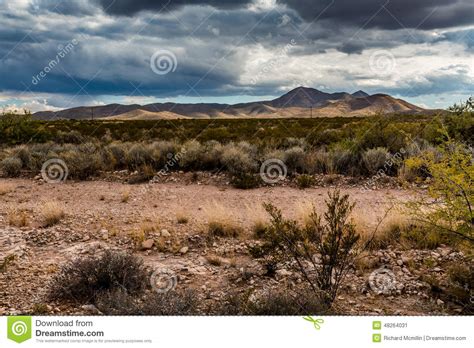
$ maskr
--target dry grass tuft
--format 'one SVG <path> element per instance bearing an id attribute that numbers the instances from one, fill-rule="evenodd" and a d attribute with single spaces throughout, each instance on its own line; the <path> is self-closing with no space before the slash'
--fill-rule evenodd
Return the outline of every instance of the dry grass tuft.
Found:
<path id="1" fill-rule="evenodd" d="M 122 191 L 121 196 L 121 202 L 123 203 L 127 203 L 129 201 L 130 197 L 130 190 L 126 189 L 127 190 Z"/>
<path id="2" fill-rule="evenodd" d="M 185 224 L 189 222 L 189 218 L 188 217 L 184 211 L 178 211 L 176 214 L 176 218 L 178 223 L 181 224 Z"/>
<path id="3" fill-rule="evenodd" d="M 369 249 L 384 249 L 396 243 L 400 245 L 404 243 L 404 236 L 411 233 L 409 232 L 414 228 L 415 224 L 412 218 L 402 213 L 401 209 L 394 209 L 389 211 L 385 217 L 380 223 L 378 227 L 376 225 L 378 221 L 370 220 L 370 216 L 353 215 L 352 218 L 355 223 L 357 231 L 361 236 L 361 242 L 364 245 L 370 242 Z"/>
<path id="4" fill-rule="evenodd" d="M 226 261 L 222 258 L 216 255 L 208 255 L 206 258 L 206 259 L 209 263 L 210 264 L 214 266 L 222 266 L 225 262 Z"/>
<path id="5" fill-rule="evenodd" d="M 208 225 L 208 235 L 212 237 L 237 237 L 243 234 L 243 229 L 236 220 L 233 215 L 232 211 L 221 205 L 215 202 L 210 205 L 204 208 L 204 212 L 207 217 Z"/>
<path id="6" fill-rule="evenodd" d="M 28 226 L 29 222 L 28 215 L 26 211 L 24 210 L 17 209 L 13 209 L 8 212 L 8 217 L 7 215 L 9 225 L 17 227 L 23 227 Z"/>
<path id="7" fill-rule="evenodd" d="M 41 214 L 43 227 L 49 227 L 54 225 L 60 222 L 61 220 L 65 215 L 64 211 L 60 204 L 60 203 L 54 201 L 45 202 L 41 209 Z"/>
<path id="8" fill-rule="evenodd" d="M 145 234 L 142 229 L 135 229 L 129 232 L 129 236 L 135 244 L 140 245 L 146 238 Z"/>
<path id="9" fill-rule="evenodd" d="M 152 233 L 158 232 L 160 229 L 160 225 L 158 221 L 143 221 L 140 226 L 140 230 L 145 236 Z"/>
<path id="10" fill-rule="evenodd" d="M 311 223 L 311 219 L 310 217 L 312 213 L 314 208 L 314 204 L 312 202 L 308 201 L 300 201 L 296 204 L 295 211 L 296 217 L 295 215 L 296 220 L 300 222 L 304 225 Z"/>
<path id="11" fill-rule="evenodd" d="M 262 205 L 245 205 L 246 210 L 245 215 L 251 222 L 251 230 L 254 238 L 262 238 L 268 228 L 269 224 L 269 220 L 268 215 L 265 211 Z"/>
<path id="12" fill-rule="evenodd" d="M 13 185 L 6 183 L 0 183 L 0 196 L 4 195 L 12 191 L 13 191 L 14 188 Z"/>

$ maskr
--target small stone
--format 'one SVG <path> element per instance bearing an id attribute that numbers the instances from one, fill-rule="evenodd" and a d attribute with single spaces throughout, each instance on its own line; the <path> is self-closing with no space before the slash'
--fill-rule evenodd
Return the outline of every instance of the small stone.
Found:
<path id="1" fill-rule="evenodd" d="M 164 237 L 169 237 L 171 236 L 170 232 L 166 229 L 162 229 L 161 232 L 161 236 Z"/>
<path id="2" fill-rule="evenodd" d="M 109 236 L 108 230 L 104 229 L 103 228 L 100 232 L 102 239 L 106 240 L 110 237 Z"/>
<path id="3" fill-rule="evenodd" d="M 141 246 L 142 246 L 143 251 L 144 250 L 148 250 L 152 248 L 154 244 L 154 240 L 152 239 L 148 239 L 144 241 L 143 241 Z"/>
<path id="4" fill-rule="evenodd" d="M 407 256 L 401 256 L 401 260 L 403 263 L 404 264 L 408 264 L 411 260 L 411 258 Z"/>
<path id="5" fill-rule="evenodd" d="M 403 261 L 399 259 L 399 260 L 396 261 L 397 265 L 402 266 L 403 266 Z"/>
<path id="6" fill-rule="evenodd" d="M 436 304 L 441 306 L 442 305 L 444 304 L 444 301 L 440 300 L 442 299 L 437 299 L 436 302 Z"/>
<path id="7" fill-rule="evenodd" d="M 440 250 L 440 253 L 442 257 L 447 257 L 451 252 L 451 250 L 447 248 L 444 248 Z"/>
<path id="8" fill-rule="evenodd" d="M 102 314 L 97 308 L 97 307 L 91 304 L 87 305 L 85 305 L 81 306 L 82 309 L 87 312 L 93 314 Z"/>
<path id="9" fill-rule="evenodd" d="M 186 254 L 188 252 L 189 248 L 190 247 L 184 246 L 186 247 L 183 247 L 178 251 L 182 254 Z"/>
<path id="10" fill-rule="evenodd" d="M 276 275 L 280 277 L 278 278 L 283 278 L 289 276 L 293 275 L 291 274 L 293 273 L 285 269 L 280 269 L 276 271 Z"/>

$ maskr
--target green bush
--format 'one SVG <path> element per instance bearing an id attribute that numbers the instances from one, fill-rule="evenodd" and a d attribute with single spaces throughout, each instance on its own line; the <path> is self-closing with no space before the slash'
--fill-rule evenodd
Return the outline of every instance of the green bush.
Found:
<path id="1" fill-rule="evenodd" d="M 123 143 L 112 143 L 106 147 L 106 151 L 110 152 L 113 162 L 111 163 L 114 169 L 115 168 L 125 168 L 127 164 L 127 144 Z"/>
<path id="2" fill-rule="evenodd" d="M 232 177 L 230 182 L 233 187 L 240 189 L 251 189 L 259 187 L 262 183 L 262 181 L 259 175 L 255 174 L 245 173 L 239 173 L 237 174 L 236 174 Z"/>
<path id="3" fill-rule="evenodd" d="M 362 159 L 368 174 L 371 175 L 375 175 L 379 170 L 384 169 L 387 163 L 390 158 L 390 154 L 388 153 L 387 149 L 380 147 L 376 148 L 367 150 L 362 154 Z"/>
<path id="4" fill-rule="evenodd" d="M 107 315 L 150 315 L 168 316 L 195 315 L 199 314 L 198 308 L 199 300 L 197 293 L 192 290 L 181 291 L 181 290 L 170 291 L 166 293 L 148 293 L 142 298 L 138 298 L 120 289 L 106 292 L 101 294 L 96 301 L 97 307 L 101 312 Z"/>
<path id="5" fill-rule="evenodd" d="M 124 291 L 128 294 L 134 295 L 142 293 L 149 283 L 148 275 L 141 259 L 133 255 L 120 252 L 106 251 L 103 255 L 79 258 L 63 266 L 60 270 L 53 278 L 50 284 L 49 293 L 49 298 L 53 300 L 67 300 L 82 303 L 95 303 L 99 296 L 111 291 L 120 290 Z"/>
<path id="6" fill-rule="evenodd" d="M 328 152 L 323 149 L 318 149 L 320 150 L 315 150 L 308 153 L 305 158 L 304 168 L 304 172 L 308 174 L 326 174 L 333 173 L 333 165 L 331 156 Z"/>
<path id="7" fill-rule="evenodd" d="M 19 158 L 15 157 L 10 157 L 6 158 L 0 162 L 0 167 L 5 176 L 10 177 L 16 177 L 20 175 L 22 167 L 22 162 Z"/>
<path id="8" fill-rule="evenodd" d="M 182 151 L 183 155 L 180 157 L 179 162 L 180 167 L 187 170 L 197 170 L 202 168 L 203 162 L 203 154 L 205 150 L 205 147 L 201 145 L 197 140 L 193 140 L 186 142 L 183 146 Z"/>
<path id="9" fill-rule="evenodd" d="M 75 179 L 84 180 L 98 174 L 98 173 L 102 168 L 102 159 L 99 153 L 89 153 L 83 151 L 79 148 L 67 151 L 61 154 L 62 158 L 66 164 L 69 171 L 69 176 Z"/>
<path id="10" fill-rule="evenodd" d="M 305 161 L 306 155 L 304 149 L 297 146 L 295 146 L 285 151 L 284 162 L 287 167 L 289 173 L 302 173 L 305 166 Z"/>
<path id="11" fill-rule="evenodd" d="M 305 174 L 301 174 L 296 177 L 296 183 L 299 188 L 302 189 L 308 188 L 314 185 L 315 184 L 315 180 L 311 175 Z"/>
<path id="12" fill-rule="evenodd" d="M 151 164 L 153 160 L 150 149 L 146 147 L 140 143 L 132 145 L 127 154 L 127 163 L 130 169 L 135 170 L 142 166 L 147 164 Z"/>
<path id="13" fill-rule="evenodd" d="M 331 165 L 336 174 L 340 174 L 349 175 L 353 175 L 358 173 L 360 167 L 358 159 L 354 156 L 353 152 L 348 149 L 343 148 L 338 146 L 330 152 L 331 161 Z"/>
<path id="14" fill-rule="evenodd" d="M 225 299 L 223 304 L 217 311 L 216 315 L 243 315 L 266 316 L 272 316 L 276 315 L 285 316 L 295 316 L 308 315 L 308 313 L 315 313 L 322 314 L 328 312 L 329 309 L 325 303 L 320 302 L 320 299 L 310 291 L 304 290 L 297 291 L 289 290 L 271 290 L 259 295 L 250 297 L 250 293 L 248 292 L 241 294 L 231 294 Z"/>
<path id="15" fill-rule="evenodd" d="M 227 169 L 230 173 L 234 174 L 247 173 L 254 173 L 257 169 L 257 161 L 252 158 L 250 151 L 246 146 L 236 145 L 234 143 L 230 143 L 224 147 L 221 160 L 223 164 Z"/>
<path id="16" fill-rule="evenodd" d="M 27 168 L 30 166 L 31 162 L 31 154 L 30 150 L 27 146 L 23 145 L 13 149 L 13 151 L 16 155 L 21 161 L 22 163 L 22 167 Z"/>
<path id="17" fill-rule="evenodd" d="M 329 194 L 329 198 L 326 202 L 327 208 L 323 222 L 313 207 L 313 211 L 308 218 L 305 226 L 300 226 L 296 221 L 283 218 L 281 211 L 270 204 L 264 204 L 265 208 L 271 218 L 271 226 L 265 235 L 268 246 L 275 261 L 288 262 L 293 261 L 296 269 L 319 302 L 329 307 L 335 299 L 341 283 L 345 276 L 347 270 L 354 260 L 353 250 L 359 238 L 354 225 L 348 218 L 354 206 L 350 203 L 348 195 L 341 195 L 339 190 Z M 319 264 L 314 261 L 314 254 L 319 254 L 321 260 Z"/>
<path id="18" fill-rule="evenodd" d="M 223 145 L 216 141 L 209 141 L 204 144 L 203 154 L 202 152 L 201 157 L 201 169 L 206 170 L 215 170 L 222 167 L 221 159 L 223 150 Z"/>

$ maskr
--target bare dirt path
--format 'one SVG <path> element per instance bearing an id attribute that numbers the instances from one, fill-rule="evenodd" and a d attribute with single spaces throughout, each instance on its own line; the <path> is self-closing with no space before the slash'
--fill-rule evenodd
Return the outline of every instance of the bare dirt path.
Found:
<path id="1" fill-rule="evenodd" d="M 34 220 L 38 219 L 41 204 L 50 201 L 57 201 L 62 204 L 66 213 L 73 221 L 78 220 L 83 227 L 91 227 L 103 219 L 106 224 L 108 219 L 117 227 L 129 228 L 130 224 L 137 223 L 144 219 L 158 219 L 164 226 L 173 227 L 177 214 L 188 216 L 191 222 L 187 227 L 191 226 L 195 228 L 206 221 L 213 212 L 226 214 L 247 226 L 257 217 L 265 215 L 262 208 L 263 202 L 269 202 L 280 208 L 285 215 L 296 218 L 313 203 L 320 212 L 324 211 L 324 201 L 332 188 L 314 188 L 303 190 L 287 187 L 260 188 L 251 190 L 239 190 L 234 188 L 192 184 L 191 185 L 173 184 L 129 185 L 120 183 L 95 181 L 60 184 L 56 185 L 44 184 L 40 185 L 30 180 L 0 180 L 0 183 L 13 186 L 14 190 L 0 197 L 0 211 L 3 215 L 13 207 L 30 210 Z M 342 188 L 341 191 L 350 195 L 351 200 L 356 203 L 354 215 L 367 222 L 374 223 L 381 217 L 389 206 L 406 201 L 414 197 L 413 192 L 396 189 L 383 189 L 371 191 L 365 191 L 358 188 Z M 128 195 L 128 199 L 123 197 Z"/>

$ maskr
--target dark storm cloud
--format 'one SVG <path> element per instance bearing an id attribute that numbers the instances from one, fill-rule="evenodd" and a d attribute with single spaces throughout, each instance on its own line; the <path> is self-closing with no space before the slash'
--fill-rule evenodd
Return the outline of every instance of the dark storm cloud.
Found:
<path id="1" fill-rule="evenodd" d="M 309 22 L 316 20 L 327 20 L 336 23 L 359 27 L 391 29 L 408 28 L 426 29 L 443 28 L 474 23 L 474 5 L 472 0 L 350 0 L 277 0 L 278 4 L 285 5 L 297 11 L 302 18 Z M 108 13 L 114 15 L 132 15 L 145 10 L 154 11 L 165 10 L 173 10 L 188 5 L 208 5 L 219 9 L 242 8 L 250 4 L 251 0 L 232 1 L 228 0 L 199 0 L 195 1 L 179 0 L 94 0 Z"/>
<path id="2" fill-rule="evenodd" d="M 34 14 L 41 14 L 47 12 L 57 13 L 58 14 L 75 16 L 92 15 L 96 9 L 93 3 L 86 1 L 75 1 L 53 0 L 34 0 L 30 5 L 29 11 Z"/>
<path id="3" fill-rule="evenodd" d="M 282 86 L 300 72 L 281 69 L 281 76 L 265 76 L 258 85 L 247 83 L 249 72 L 263 70 L 275 56 L 282 55 L 281 63 L 291 68 L 293 60 L 314 58 L 315 64 L 328 53 L 336 56 L 333 71 L 322 65 L 318 72 L 322 78 L 337 83 L 340 90 L 374 78 L 368 69 L 365 75 L 357 69 L 345 67 L 346 58 L 361 61 L 370 49 L 394 50 L 397 55 L 401 52 L 418 57 L 440 54 L 437 45 L 455 48 L 453 55 L 463 51 L 462 45 L 472 52 L 474 33 L 472 29 L 459 28 L 431 31 L 421 29 L 449 26 L 455 27 L 466 23 L 466 17 L 472 16 L 472 6 L 465 0 L 452 1 L 392 0 L 386 4 L 386 9 L 381 7 L 387 0 L 358 1 L 334 0 L 334 4 L 321 14 L 329 0 L 296 1 L 280 0 L 277 8 L 248 9 L 249 1 L 170 1 L 165 11 L 160 11 L 167 1 L 86 0 L 82 1 L 37 0 L 22 8 L 6 2 L 0 3 L 0 91 L 24 91 L 28 88 L 35 93 L 76 96 L 78 104 L 86 96 L 94 97 L 99 95 L 176 97 L 190 92 L 189 96 L 270 95 L 280 94 Z M 473 83 L 471 70 L 452 67 L 447 70 L 408 80 L 391 90 L 383 90 L 383 85 L 373 86 L 372 92 L 392 92 L 402 96 L 415 96 L 434 92 L 445 93 L 464 90 Z M 178 59 L 178 67 L 174 73 L 164 76 L 157 76 L 150 70 L 150 57 L 158 49 L 166 49 L 175 53 Z M 32 85 L 32 78 L 45 68 L 56 55 L 60 46 L 64 46 L 75 38 L 80 42 L 40 83 Z M 281 54 L 283 48 L 293 41 L 297 43 L 287 52 Z M 412 30 L 401 27 L 397 19 Z M 70 106 L 65 99 L 60 106 Z M 308 71 L 305 66 L 301 66 L 301 73 Z M 319 14 L 318 20 L 308 25 Z M 185 5 L 211 5 L 197 7 Z"/>
<path id="4" fill-rule="evenodd" d="M 253 0 L 241 0 L 237 1 L 233 0 L 199 0 L 195 1 L 177 0 L 95 0 L 104 10 L 106 12 L 113 15 L 132 15 L 138 12 L 147 10 L 156 11 L 163 11 L 172 10 L 187 5 L 207 5 L 222 9 L 237 8 L 250 4 Z"/>
<path id="5" fill-rule="evenodd" d="M 474 4 L 472 0 L 356 0 L 276 0 L 280 3 L 294 9 L 307 21 L 320 20 L 325 20 L 357 27 L 392 29 L 407 28 L 428 29 L 449 27 L 474 23 Z"/>

